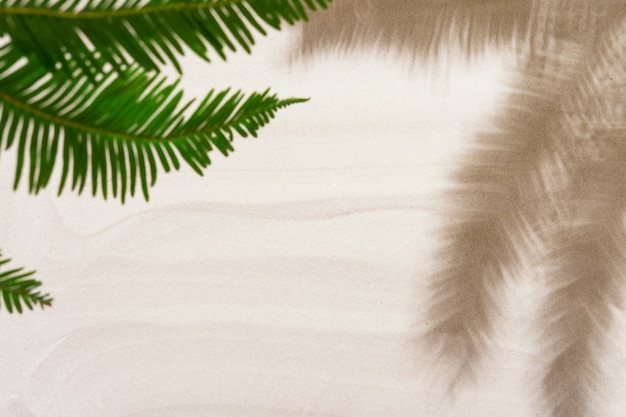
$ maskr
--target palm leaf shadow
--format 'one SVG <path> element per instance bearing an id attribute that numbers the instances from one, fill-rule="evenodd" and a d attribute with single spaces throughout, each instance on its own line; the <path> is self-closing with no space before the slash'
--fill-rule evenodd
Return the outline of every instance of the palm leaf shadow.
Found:
<path id="1" fill-rule="evenodd" d="M 335 0 L 329 6 L 327 11 L 321 11 L 311 16 L 310 21 L 303 26 L 300 44 L 296 54 L 308 58 L 323 50 L 341 50 L 348 51 L 376 47 L 384 51 L 392 49 L 413 59 L 431 58 L 447 51 L 447 47 L 460 48 L 469 56 L 475 56 L 490 46 L 503 46 L 526 33 L 531 9 L 532 0 L 505 1 L 501 0 L 460 0 L 443 2 L 439 0 Z"/>
<path id="2" fill-rule="evenodd" d="M 526 242 L 533 241 L 534 229 L 532 221 L 542 209 L 541 204 L 545 196 L 543 180 L 538 174 L 554 148 L 545 139 L 549 133 L 551 118 L 559 90 L 571 82 L 571 76 L 554 74 L 550 77 L 527 76 L 517 82 L 517 93 L 510 95 L 507 107 L 501 116 L 494 121 L 497 131 L 477 136 L 477 147 L 462 158 L 461 167 L 452 176 L 458 186 L 447 194 L 453 209 L 447 215 L 455 222 L 441 230 L 444 243 L 437 260 L 441 268 L 432 276 L 426 320 L 432 325 L 418 341 L 435 360 L 453 373 L 449 375 L 449 387 L 452 392 L 474 379 L 475 372 L 489 351 L 489 345 L 507 277 L 514 277 L 526 249 Z"/>
<path id="3" fill-rule="evenodd" d="M 432 60 L 452 48 L 460 48 L 470 58 L 489 47 L 515 43 L 522 63 L 506 107 L 494 120 L 496 132 L 477 135 L 475 148 L 460 159 L 461 168 L 452 174 L 457 186 L 448 196 L 454 208 L 447 215 L 455 223 L 442 230 L 443 243 L 438 259 L 439 269 L 432 278 L 427 317 L 421 319 L 432 325 L 418 341 L 448 375 L 448 386 L 453 392 L 472 379 L 488 352 L 500 295 L 508 276 L 515 276 L 522 255 L 537 251 L 529 242 L 540 240 L 543 251 L 539 259 L 549 267 L 545 279 L 552 290 L 542 306 L 538 323 L 548 360 L 542 383 L 542 395 L 551 417 L 591 415 L 602 352 L 611 322 L 611 305 L 619 305 L 619 270 L 626 241 L 622 234 L 622 216 L 626 200 L 626 128 L 622 122 L 626 103 L 624 67 L 626 2 L 619 0 L 589 2 L 580 0 L 470 1 L 399 0 L 387 1 L 334 0 L 329 11 L 316 14 L 303 31 L 298 53 L 307 60 L 320 51 L 349 51 L 373 47 L 400 52 L 413 59 Z"/>
<path id="4" fill-rule="evenodd" d="M 545 255 L 551 291 L 542 309 L 541 322 L 544 331 L 545 353 L 550 360 L 543 382 L 544 398 L 554 417 L 598 415 L 598 387 L 601 383 L 601 366 L 613 320 L 613 307 L 620 307 L 623 302 L 620 289 L 626 248 L 623 219 L 626 197 L 626 126 L 623 121 L 626 108 L 626 70 L 623 63 L 626 52 L 626 21 L 604 24 L 605 30 L 596 37 L 584 69 L 576 84 L 563 99 L 563 119 L 560 124 L 566 144 L 559 149 L 560 159 L 566 175 L 562 194 L 565 198 L 559 210 L 566 213 L 565 221 L 560 221 L 546 238 L 548 250 Z"/>

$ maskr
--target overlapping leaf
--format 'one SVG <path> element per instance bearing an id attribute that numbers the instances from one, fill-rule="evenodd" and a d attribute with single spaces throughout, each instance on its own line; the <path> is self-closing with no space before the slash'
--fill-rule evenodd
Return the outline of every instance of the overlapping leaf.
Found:
<path id="1" fill-rule="evenodd" d="M 151 75 L 137 65 L 120 74 L 111 69 L 100 81 L 94 83 L 78 68 L 74 66 L 74 77 L 68 77 L 61 72 L 51 73 L 34 57 L 24 63 L 20 51 L 9 44 L 0 49 L 0 126 L 4 127 L 0 145 L 5 148 L 17 146 L 16 188 L 23 177 L 27 177 L 29 192 L 34 193 L 47 186 L 58 159 L 61 163 L 60 193 L 66 185 L 81 193 L 89 181 L 94 195 L 100 191 L 105 199 L 109 194 L 124 201 L 128 194 L 134 195 L 138 184 L 147 200 L 149 187 L 155 183 L 158 170 L 178 169 L 183 161 L 199 174 L 210 164 L 209 153 L 214 147 L 226 156 L 232 150 L 231 142 L 235 133 L 241 136 L 256 135 L 258 129 L 268 123 L 278 109 L 299 102 L 304 99 L 279 99 L 267 91 L 246 96 L 240 92 L 211 91 L 188 116 L 191 102 L 183 103 L 181 91 L 158 75 Z"/>
<path id="2" fill-rule="evenodd" d="M 92 76 L 103 71 L 102 62 L 110 63 L 120 72 L 135 62 L 147 69 L 157 70 L 160 65 L 170 61 L 181 72 L 178 61 L 186 46 L 198 55 L 208 60 L 210 49 L 226 60 L 226 49 L 234 50 L 241 48 L 249 52 L 254 42 L 254 33 L 265 35 L 267 26 L 280 29 L 282 22 L 291 24 L 308 18 L 307 11 L 325 8 L 329 0 L 131 0 L 118 5 L 112 0 L 88 0 L 84 6 L 79 6 L 80 2 L 73 0 L 0 0 L 0 34 L 9 36 L 22 51 L 34 54 L 50 69 L 56 66 L 69 66 L 73 63 Z"/>
<path id="3" fill-rule="evenodd" d="M 43 294 L 36 290 L 41 286 L 41 282 L 31 279 L 35 271 L 25 272 L 23 268 L 17 268 L 4 270 L 5 266 L 12 260 L 5 258 L 0 254 L 0 291 L 2 298 L 1 302 L 9 313 L 16 311 L 22 313 L 24 309 L 23 305 L 32 310 L 34 306 L 39 305 L 43 308 L 51 305 L 53 299 L 47 294 Z"/>

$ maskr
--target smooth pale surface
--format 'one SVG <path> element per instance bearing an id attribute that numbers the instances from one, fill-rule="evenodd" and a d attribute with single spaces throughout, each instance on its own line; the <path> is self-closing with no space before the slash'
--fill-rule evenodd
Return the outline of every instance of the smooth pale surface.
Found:
<path id="1" fill-rule="evenodd" d="M 235 139 L 235 153 L 227 158 L 215 153 L 214 164 L 201 179 L 188 169 L 160 177 L 149 204 L 135 198 L 122 207 L 118 202 L 69 194 L 56 198 L 53 188 L 35 196 L 12 192 L 13 154 L 4 154 L 1 166 L 0 246 L 17 264 L 34 268 L 56 300 L 52 309 L 16 316 L 1 313 L 0 415 L 11 417 L 245 417 L 266 417 L 537 416 L 537 394 L 531 371 L 542 361 L 535 354 L 530 326 L 533 285 L 521 286 L 503 313 L 501 334 L 494 344 L 494 355 L 477 387 L 451 402 L 422 372 L 428 365 L 412 350 L 410 341 L 424 303 L 423 290 L 431 267 L 445 174 L 454 167 L 455 159 L 501 102 L 509 71 L 506 55 L 489 55 L 471 65 L 453 59 L 425 68 L 378 54 L 319 57 L 310 64 L 289 63 L 288 52 L 296 34 L 287 31 L 261 39 L 252 56 L 232 55 L 228 64 L 188 59 L 183 86 L 192 93 L 230 86 L 250 91 L 271 87 L 282 96 L 312 96 L 312 101 L 282 111 L 257 139 Z"/>

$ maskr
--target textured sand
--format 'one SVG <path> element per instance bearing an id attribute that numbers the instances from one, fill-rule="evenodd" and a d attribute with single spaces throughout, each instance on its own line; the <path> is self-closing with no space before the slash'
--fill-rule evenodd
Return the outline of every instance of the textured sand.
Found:
<path id="1" fill-rule="evenodd" d="M 508 324 L 494 345 L 497 351 L 476 389 L 451 402 L 423 374 L 428 365 L 411 349 L 410 339 L 424 301 L 420 292 L 431 266 L 445 173 L 453 166 L 455 158 L 496 105 L 506 79 L 506 60 L 494 54 L 469 67 L 451 59 L 447 70 L 416 68 L 378 56 L 321 57 L 312 65 L 287 64 L 286 52 L 292 34 L 284 33 L 262 40 L 252 57 L 233 56 L 229 65 L 218 63 L 208 66 L 190 58 L 184 85 L 196 91 L 230 85 L 250 91 L 271 86 L 283 96 L 311 96 L 311 102 L 282 111 L 258 140 L 235 140 L 236 152 L 227 159 L 216 154 L 214 164 L 202 179 L 188 171 L 160 177 L 148 205 L 137 198 L 126 205 L 67 194 L 58 199 L 50 189 L 36 197 L 10 191 L 14 163 L 9 153 L 2 156 L 1 248 L 19 264 L 38 269 L 40 278 L 56 299 L 53 309 L 19 316 L 1 315 L 0 415 L 11 417 L 310 417 L 491 416 L 528 417 L 538 415 L 529 376 L 542 359 L 534 356 L 527 320 L 532 311 L 532 284 L 518 290 L 501 319 Z M 611 407 L 619 415 L 619 403 Z"/>

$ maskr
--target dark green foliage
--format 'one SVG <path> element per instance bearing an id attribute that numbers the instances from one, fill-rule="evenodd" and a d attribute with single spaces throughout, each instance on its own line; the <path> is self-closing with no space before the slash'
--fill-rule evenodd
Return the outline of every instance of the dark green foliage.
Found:
<path id="1" fill-rule="evenodd" d="M 39 305 L 43 308 L 50 305 L 53 299 L 47 294 L 43 294 L 36 290 L 41 286 L 41 282 L 31 278 L 35 271 L 23 272 L 23 268 L 17 268 L 4 270 L 10 259 L 3 258 L 0 253 L 0 290 L 2 297 L 0 304 L 4 303 L 4 306 L 9 313 L 16 311 L 21 314 L 24 310 L 23 305 L 32 310 L 35 305 Z"/>
<path id="2" fill-rule="evenodd" d="M 63 66 L 67 69 L 72 62 L 91 75 L 102 72 L 102 62 L 108 62 L 120 71 L 128 67 L 134 62 L 149 70 L 158 70 L 159 66 L 168 62 L 174 64 L 181 73 L 178 58 L 186 47 L 207 61 L 211 50 L 226 60 L 225 50 L 235 51 L 239 47 L 250 53 L 254 40 L 254 33 L 266 35 L 265 25 L 280 30 L 282 21 L 291 24 L 308 19 L 307 9 L 326 8 L 329 0 L 128 0 L 118 5 L 112 0 L 89 0 L 86 5 L 79 7 L 76 0 L 44 1 L 32 0 L 0 0 L 0 34 L 10 36 L 13 41 L 23 52 L 36 54 L 45 66 L 52 68 Z"/>
<path id="3" fill-rule="evenodd" d="M 208 154 L 214 147 L 226 156 L 232 149 L 231 142 L 235 132 L 244 137 L 257 134 L 258 129 L 268 123 L 278 109 L 303 100 L 299 99 L 280 100 L 267 91 L 246 96 L 240 92 L 209 92 L 189 117 L 183 113 L 193 102 L 181 103 L 183 92 L 157 74 L 150 74 L 136 64 L 121 75 L 111 70 L 101 80 L 93 83 L 77 69 L 69 78 L 59 71 L 45 78 L 47 70 L 34 59 L 15 69 L 22 55 L 10 43 L 0 49 L 0 123 L 8 134 L 0 139 L 0 146 L 7 148 L 18 145 L 15 187 L 23 177 L 27 177 L 29 192 L 35 193 L 47 186 L 58 159 L 63 169 L 58 193 L 67 185 L 80 193 L 89 181 L 94 196 L 99 189 L 105 199 L 110 194 L 124 201 L 128 193 L 134 195 L 137 182 L 141 185 L 144 197 L 148 199 L 148 187 L 154 185 L 160 167 L 166 172 L 180 167 L 181 159 L 199 174 L 211 163 Z"/>
<path id="4" fill-rule="evenodd" d="M 231 152 L 234 135 L 253 136 L 282 108 L 306 100 L 297 98 L 279 99 L 268 90 L 247 95 L 239 91 L 209 91 L 198 104 L 183 100 L 183 91 L 158 73 L 164 64 L 172 64 L 181 73 L 179 58 L 187 49 L 208 61 L 212 52 L 226 60 L 226 50 L 243 49 L 249 53 L 255 41 L 254 34 L 265 34 L 268 27 L 279 30 L 283 22 L 290 24 L 309 19 L 306 12 L 326 7 L 330 0 L 134 0 L 123 2 L 112 0 L 15 0 L 0 0 L 0 34 L 6 41 L 0 48 L 0 151 L 15 147 L 17 160 L 14 187 L 26 181 L 30 193 L 35 194 L 50 184 L 55 167 L 60 168 L 59 194 L 68 187 L 80 194 L 87 188 L 106 199 L 111 196 L 123 202 L 140 188 L 146 201 L 160 171 L 178 170 L 184 162 L 200 175 L 210 163 L 209 152 L 215 148 L 226 156 Z M 5 272 L 9 290 L 2 288 L 7 311 L 22 311 L 20 299 L 30 308 L 32 303 L 50 304 L 52 299 L 32 292 L 41 283 L 24 279 L 32 274 L 13 276 L 22 270 Z"/>

